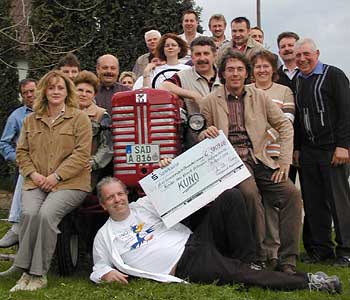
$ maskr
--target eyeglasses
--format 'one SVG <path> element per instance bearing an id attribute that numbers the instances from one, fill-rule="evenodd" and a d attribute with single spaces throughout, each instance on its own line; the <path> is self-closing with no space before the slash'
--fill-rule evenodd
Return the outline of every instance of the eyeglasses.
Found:
<path id="1" fill-rule="evenodd" d="M 243 67 L 227 67 L 226 69 L 225 67 L 225 72 L 228 73 L 235 73 L 233 72 L 242 73 L 246 71 L 247 70 Z"/>

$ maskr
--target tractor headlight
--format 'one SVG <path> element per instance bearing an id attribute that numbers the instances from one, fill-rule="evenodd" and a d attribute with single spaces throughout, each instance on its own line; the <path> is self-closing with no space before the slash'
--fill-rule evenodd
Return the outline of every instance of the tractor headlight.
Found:
<path id="1" fill-rule="evenodd" d="M 203 115 L 199 113 L 195 113 L 197 114 L 192 114 L 189 118 L 188 124 L 191 129 L 195 131 L 201 131 L 205 126 L 205 119 Z"/>

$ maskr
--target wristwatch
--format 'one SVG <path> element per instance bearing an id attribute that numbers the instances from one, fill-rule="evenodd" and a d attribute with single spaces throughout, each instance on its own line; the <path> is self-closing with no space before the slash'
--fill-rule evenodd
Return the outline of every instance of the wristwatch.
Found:
<path id="1" fill-rule="evenodd" d="M 54 174 L 55 177 L 58 182 L 62 181 L 62 179 L 55 171 Z"/>

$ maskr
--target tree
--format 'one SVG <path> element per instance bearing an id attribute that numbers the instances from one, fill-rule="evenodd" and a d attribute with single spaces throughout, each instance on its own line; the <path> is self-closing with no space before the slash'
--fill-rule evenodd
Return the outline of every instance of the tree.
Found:
<path id="1" fill-rule="evenodd" d="M 9 15 L 11 1 L 7 0 L 0 0 L 0 29 L 0 79 L 1 77 L 0 86 L 1 95 L 0 122 L 0 133 L 2 133 L 4 127 L 8 116 L 13 110 L 19 106 L 17 87 L 18 77 L 18 73 L 17 68 L 11 67 L 15 65 L 15 57 L 16 51 L 14 51 L 16 45 L 15 41 L 10 39 L 9 36 L 15 39 L 15 33 L 12 27 L 13 24 Z M 9 174 L 11 170 L 10 166 L 4 162 L 3 158 L 0 154 L 0 176 L 4 176 Z"/>
<path id="2" fill-rule="evenodd" d="M 18 94 L 17 90 L 18 74 L 15 61 L 16 56 L 20 55 L 29 61 L 29 76 L 38 79 L 49 70 L 55 67 L 61 57 L 68 52 L 74 52 L 80 60 L 83 69 L 94 71 L 97 57 L 108 52 L 115 55 L 119 58 L 121 70 L 131 70 L 137 57 L 147 51 L 144 41 L 144 34 L 147 30 L 156 29 L 163 33 L 170 32 L 181 33 L 181 13 L 188 9 L 195 9 L 200 15 L 201 9 L 191 0 L 154 0 L 150 1 L 140 0 L 122 0 L 116 1 L 102 0 L 19 0 L 0 0 L 0 73 L 2 79 L 0 83 L 1 99 L 2 103 L 0 113 L 0 129 L 2 130 L 9 113 L 18 106 Z M 20 5 L 20 19 L 15 25 L 10 17 L 10 4 Z M 18 37 L 17 32 L 26 32 L 23 39 Z"/>
<path id="3" fill-rule="evenodd" d="M 41 69 L 31 71 L 34 76 L 39 77 L 49 69 L 68 51 L 73 51 L 80 59 L 83 69 L 94 70 L 97 57 L 106 53 L 116 54 L 120 61 L 120 70 L 131 70 L 136 58 L 141 54 L 146 52 L 144 40 L 144 34 L 147 30 L 156 29 L 163 33 L 170 32 L 181 33 L 181 15 L 184 10 L 195 8 L 200 13 L 201 9 L 195 6 L 194 2 L 190 0 L 154 0 L 150 1 L 128 0 L 110 1 L 94 0 L 50 0 L 46 1 L 34 0 L 32 4 L 32 14 L 30 20 L 36 40 L 30 53 L 29 59 L 31 68 L 47 66 Z"/>

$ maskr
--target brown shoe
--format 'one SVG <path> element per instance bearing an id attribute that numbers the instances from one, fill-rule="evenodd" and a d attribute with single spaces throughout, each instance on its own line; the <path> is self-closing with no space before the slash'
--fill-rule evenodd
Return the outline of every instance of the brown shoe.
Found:
<path id="1" fill-rule="evenodd" d="M 283 264 L 285 265 L 280 265 L 278 269 L 280 269 L 278 270 L 289 275 L 293 275 L 296 274 L 296 267 L 292 265 L 288 264 Z"/>
<path id="2" fill-rule="evenodd" d="M 278 259 L 276 258 L 271 258 L 273 259 L 269 259 L 267 262 L 267 267 L 268 269 L 273 271 L 277 269 L 278 263 Z"/>

